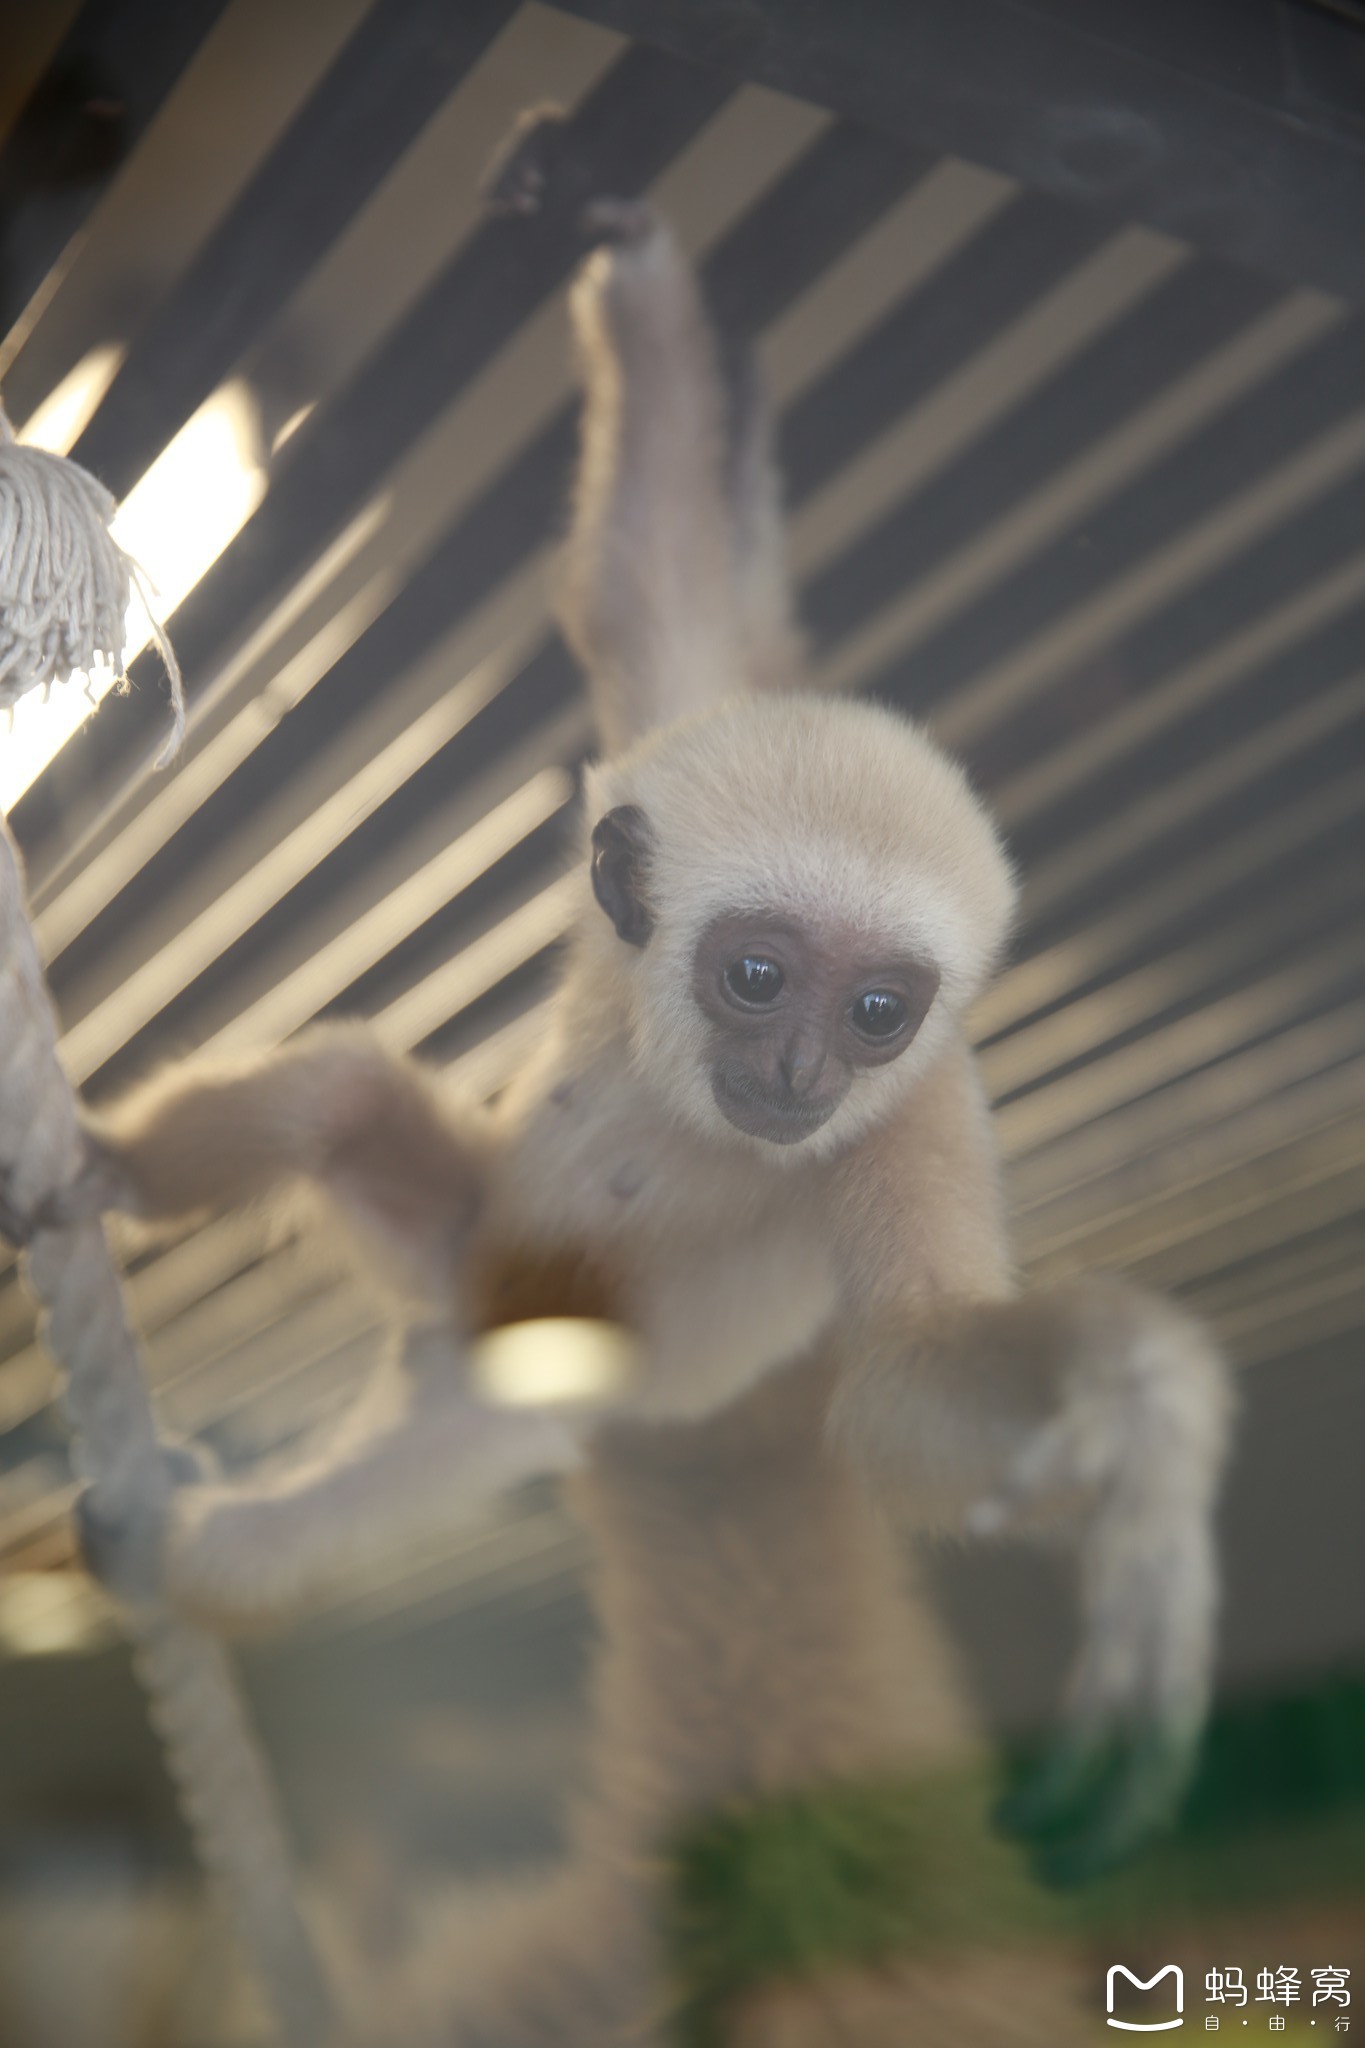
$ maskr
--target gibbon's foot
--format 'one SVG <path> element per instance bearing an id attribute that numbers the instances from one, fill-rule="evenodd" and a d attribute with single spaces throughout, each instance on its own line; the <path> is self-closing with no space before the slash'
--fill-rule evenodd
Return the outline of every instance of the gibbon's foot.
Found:
<path id="1" fill-rule="evenodd" d="M 1036 1876 L 1059 1889 L 1088 1882 L 1118 1865 L 1175 1821 L 1191 1777 L 1198 1746 L 1199 1728 L 1152 1724 L 1085 1738 L 1074 1732 L 1062 1737 L 1044 1759 L 1022 1773 L 997 1805 L 993 1817 L 997 1828 L 1026 1845 Z"/>
<path id="2" fill-rule="evenodd" d="M 1088 1502 L 1072 1526 L 1080 1564 L 1082 1616 L 1080 1650 L 1069 1683 L 1067 1726 L 1056 1750 L 1034 1776 L 1001 1804 L 999 1824 L 1033 1843 L 1039 1871 L 1057 1882 L 1077 1882 L 1116 1862 L 1176 1817 L 1194 1768 L 1210 1692 L 1217 1593 L 1213 1509 L 1229 1431 L 1232 1397 L 1226 1369 L 1204 1331 L 1173 1305 L 1116 1283 L 1091 1281 L 1072 1290 L 1073 1350 L 1057 1413 L 1020 1446 L 989 1501 L 980 1503 L 968 1523 L 983 1533 L 1028 1521 L 1051 1502 L 1066 1516 L 1068 1503 Z"/>
<path id="3" fill-rule="evenodd" d="M 7 1179 L 0 1176 L 0 1235 L 14 1250 L 22 1249 L 30 1240 L 34 1226 L 34 1219 L 19 1209 L 9 1197 Z"/>
<path id="4" fill-rule="evenodd" d="M 593 170 L 569 119 L 560 108 L 548 105 L 524 111 L 494 156 L 480 184 L 483 198 L 493 212 L 530 218 L 553 209 L 567 209 L 586 244 L 630 244 L 645 240 L 659 224 L 653 209 L 645 200 L 610 196 L 590 197 Z"/>
<path id="5" fill-rule="evenodd" d="M 130 1607 L 146 1606 L 162 1598 L 165 1576 L 165 1539 L 171 1504 L 179 1488 L 203 1483 L 215 1477 L 217 1463 L 203 1446 L 166 1442 L 161 1445 L 164 1484 L 139 1501 L 112 1500 L 97 1482 L 82 1488 L 75 1505 L 79 1549 L 88 1570 L 113 1596 Z"/>

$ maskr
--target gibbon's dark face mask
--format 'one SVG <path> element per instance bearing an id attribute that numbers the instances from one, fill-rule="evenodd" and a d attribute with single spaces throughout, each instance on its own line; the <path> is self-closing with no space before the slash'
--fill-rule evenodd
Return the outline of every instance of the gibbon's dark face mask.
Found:
<path id="1" fill-rule="evenodd" d="M 797 1144 L 829 1121 L 859 1072 L 893 1062 L 913 1042 L 940 985 L 938 970 L 924 959 L 884 953 L 869 946 L 865 936 L 833 928 L 814 932 L 777 913 L 732 912 L 716 917 L 702 934 L 695 956 L 692 992 L 710 1027 L 710 1080 L 715 1103 L 735 1129 L 779 1146 Z"/>

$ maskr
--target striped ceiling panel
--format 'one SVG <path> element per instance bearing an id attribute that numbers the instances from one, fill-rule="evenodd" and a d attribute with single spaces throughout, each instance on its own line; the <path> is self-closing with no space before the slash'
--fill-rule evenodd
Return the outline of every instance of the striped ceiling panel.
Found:
<path id="1" fill-rule="evenodd" d="M 170 488 L 190 581 L 170 620 L 191 698 L 191 743 L 172 774 L 154 768 L 167 714 L 155 658 L 44 767 L 26 731 L 1 763 L 75 1076 L 96 1099 L 171 1052 L 269 1045 L 318 1016 L 357 1013 L 470 1086 L 493 1090 L 536 1037 L 563 922 L 577 771 L 590 741 L 582 686 L 550 623 L 545 589 L 576 433 L 562 294 L 574 250 L 559 221 L 490 222 L 475 197 L 478 172 L 520 108 L 551 98 L 573 109 L 595 189 L 650 192 L 678 225 L 725 327 L 754 338 L 776 405 L 804 618 L 821 680 L 902 704 L 963 756 L 1000 813 L 1027 880 L 1020 939 L 975 1022 L 1012 1167 L 1023 1259 L 1040 1275 L 1102 1264 L 1172 1289 L 1211 1317 L 1246 1370 L 1248 1422 L 1232 1503 L 1234 1666 L 1365 1648 L 1365 1617 L 1329 1564 L 1365 1542 L 1358 1480 L 1342 1447 L 1365 1421 L 1359 1354 L 1365 1319 L 1365 333 L 1348 255 L 1337 270 L 1306 233 L 1304 269 L 1255 264 L 1218 217 L 1078 196 L 981 142 L 981 122 L 923 128 L 858 114 L 857 38 L 823 105 L 773 84 L 772 43 L 723 46 L 698 8 L 699 62 L 668 8 L 562 10 L 531 0 L 126 0 L 54 5 L 19 12 L 0 77 L 0 377 L 15 426 L 76 455 L 121 494 Z M 132 1263 L 131 1288 L 168 1424 L 210 1433 L 231 1459 L 285 1442 L 332 1407 L 374 1348 L 372 1312 L 286 1244 L 232 1220 Z M 538 1498 L 488 1535 L 367 1585 L 314 1627 L 372 1631 L 573 1581 L 580 1558 L 570 1527 Z M 14 1565 L 61 1554 L 69 1494 L 48 1366 L 11 1268 L 0 1287 L 0 1547 Z M 1282 1627 L 1237 1606 L 1272 1484 L 1302 1542 Z M 1334 174 L 1365 220 L 1365 127 L 1325 122 Z"/>

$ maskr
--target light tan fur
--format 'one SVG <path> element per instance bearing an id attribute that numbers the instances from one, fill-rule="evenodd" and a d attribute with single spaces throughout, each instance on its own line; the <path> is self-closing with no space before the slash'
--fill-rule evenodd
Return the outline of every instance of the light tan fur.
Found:
<path id="1" fill-rule="evenodd" d="M 814 1151 L 827 1157 L 882 1125 L 959 1035 L 962 1017 L 1002 951 L 1014 904 L 1014 882 L 997 834 L 958 767 L 907 721 L 873 704 L 798 696 L 730 702 L 708 715 L 655 734 L 630 753 L 591 770 L 586 795 L 592 819 L 620 805 L 637 804 L 649 821 L 658 851 L 659 931 L 639 953 L 620 946 L 603 918 L 585 917 L 579 943 L 590 955 L 593 975 L 613 977 L 613 1008 L 630 1018 L 634 1062 L 685 1119 L 712 1140 L 726 1135 L 705 1081 L 701 1021 L 691 994 L 691 958 L 701 929 L 720 910 L 777 906 L 814 927 L 837 922 L 934 960 L 942 976 L 941 992 L 909 1052 L 888 1066 L 860 1076 L 832 1121 L 794 1152 L 804 1165 Z"/>
<path id="2" fill-rule="evenodd" d="M 586 1791 L 571 1813 L 568 1863 L 542 1883 L 462 1901 L 433 1915 L 420 1948 L 396 1981 L 357 1986 L 357 2041 L 365 2048 L 666 2048 L 671 2036 L 662 1939 L 669 1877 L 658 1847 L 690 1818 L 738 1800 L 874 1771 L 936 1774 L 969 1756 L 958 1678 L 856 1473 L 822 1441 L 832 1368 L 818 1361 L 776 1376 L 725 1412 L 693 1426 L 615 1426 L 600 1438 L 572 1493 L 598 1547 L 593 1592 L 605 1645 L 596 1676 Z M 982 1829 L 924 1873 L 958 1938 L 872 1976 L 856 1971 L 752 2000 L 736 2016 L 733 2048 L 889 2048 L 903 2040 L 981 2048 L 1063 2048 L 1090 2038 L 1066 1959 L 992 1958 L 1000 1902 L 1019 1897 L 1023 1883 L 1009 1853 Z"/>
<path id="3" fill-rule="evenodd" d="M 613 754 L 638 736 L 745 691 L 790 686 L 801 656 L 783 574 L 780 511 L 759 392 L 742 392 L 727 477 L 725 396 L 698 287 L 667 226 L 636 203 L 602 202 L 595 221 L 622 244 L 596 251 L 583 266 L 571 295 L 571 312 L 586 379 L 583 437 L 574 519 L 560 571 L 559 612 L 567 635 L 592 679 L 595 715 L 602 743 Z"/>
<path id="4" fill-rule="evenodd" d="M 434 2039 L 485 2048 L 658 2039 L 657 1850 L 697 1802 L 903 1764 L 913 1757 L 917 1675 L 903 1664 L 896 1576 L 864 1489 L 921 1520 L 965 1530 L 1049 1521 L 1081 1544 L 1086 1632 L 1072 1700 L 1082 1746 L 1152 1728 L 1166 1741 L 1159 1767 L 1135 1762 L 1099 1827 L 1104 1850 L 1120 1852 L 1172 1804 L 1208 1690 L 1214 1602 L 1210 1520 L 1228 1422 L 1224 1371 L 1199 1328 L 1163 1302 L 1108 1283 L 1020 1298 L 1009 1264 L 996 1149 L 962 1021 L 1006 937 L 1014 885 L 995 831 L 957 769 L 903 719 L 869 705 L 747 694 L 782 679 L 799 686 L 762 451 L 740 466 L 760 495 L 748 507 L 727 495 L 719 385 L 695 286 L 667 232 L 637 207 L 603 215 L 618 245 L 588 259 L 571 300 L 588 382 L 583 468 L 564 581 L 569 630 L 592 670 L 600 718 L 612 753 L 588 780 L 589 820 L 625 804 L 649 821 L 648 943 L 625 944 L 585 889 L 544 1048 L 492 1114 L 437 1105 L 416 1073 L 358 1034 L 309 1037 L 229 1079 L 183 1069 L 105 1122 L 101 1199 L 115 1170 L 134 1208 L 231 1202 L 282 1177 L 312 1175 L 381 1246 L 411 1229 L 404 1275 L 419 1302 L 404 1369 L 339 1454 L 272 1488 L 184 1488 L 163 1539 L 170 1590 L 189 1603 L 271 1609 L 428 1519 L 457 1515 L 520 1473 L 584 1463 L 577 1487 L 597 1537 L 609 1645 L 600 1697 L 597 1774 L 569 1876 L 471 1959 L 426 2011 Z M 913 1044 L 895 1061 L 858 1071 L 828 1122 L 801 1143 L 774 1145 L 733 1128 L 707 1085 L 708 1031 L 690 985 L 696 937 L 716 911 L 779 910 L 816 935 L 831 922 L 935 963 L 939 989 Z M 644 1341 L 645 1369 L 610 1412 L 564 1420 L 484 1410 L 464 1384 L 462 1361 L 482 1275 L 510 1254 L 556 1269 L 567 1256 L 599 1267 Z M 414 2044 L 424 2023 L 385 1994 L 380 2034 Z M 1009 2010 L 955 2040 L 1039 2039 Z M 752 2042 L 820 2038 L 788 2005 Z M 934 2000 L 913 1984 L 891 2012 L 900 2039 Z M 886 2002 L 848 2041 L 891 2039 Z M 1054 2006 L 1040 2037 L 1062 2038 Z"/>

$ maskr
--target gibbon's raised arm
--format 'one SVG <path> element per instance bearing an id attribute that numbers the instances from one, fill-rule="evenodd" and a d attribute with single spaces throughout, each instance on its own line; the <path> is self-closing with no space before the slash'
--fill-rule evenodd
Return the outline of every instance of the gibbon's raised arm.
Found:
<path id="1" fill-rule="evenodd" d="M 730 573 L 729 521 L 723 492 L 724 426 L 721 389 L 696 284 L 669 231 L 639 202 L 599 203 L 595 219 L 615 237 L 587 260 L 573 286 L 569 303 L 584 375 L 582 445 L 573 516 L 559 568 L 559 611 L 564 628 L 591 681 L 598 734 L 608 752 L 680 716 L 704 710 L 743 685 L 737 615 Z"/>
<path id="2" fill-rule="evenodd" d="M 568 302 L 584 384 L 581 444 L 572 523 L 560 563 L 558 608 L 562 624 L 589 677 L 600 741 L 612 753 L 651 730 L 713 707 L 739 691 L 791 686 L 802 677 L 784 570 L 778 484 L 769 446 L 767 414 L 751 355 L 736 346 L 723 366 L 696 278 L 668 225 L 643 200 L 602 197 L 583 207 L 578 228 L 596 248 L 579 269 Z M 560 117 L 544 114 L 522 124 L 492 178 L 492 198 L 512 212 L 535 209 L 564 174 Z"/>

